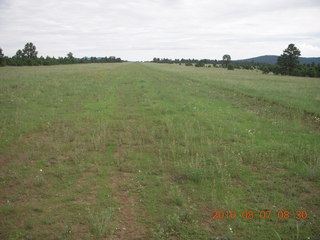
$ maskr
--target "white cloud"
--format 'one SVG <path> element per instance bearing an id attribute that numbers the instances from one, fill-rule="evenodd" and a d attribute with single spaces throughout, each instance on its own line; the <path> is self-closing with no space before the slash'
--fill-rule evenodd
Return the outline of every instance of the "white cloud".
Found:
<path id="1" fill-rule="evenodd" d="M 220 59 L 224 53 L 228 53 L 235 59 L 244 58 L 267 54 L 281 54 L 283 49 L 290 43 L 295 43 L 301 51 L 303 56 L 320 56 L 320 29 L 315 27 L 320 20 L 320 3 L 316 0 L 268 0 L 246 1 L 226 0 L 222 1 L 200 0 L 126 0 L 118 1 L 90 0 L 49 1 L 33 0 L 0 0 L 0 45 L 6 55 L 14 55 L 17 50 L 23 48 L 24 44 L 31 41 L 36 45 L 40 55 L 65 56 L 67 52 L 72 51 L 75 56 L 108 56 L 113 55 L 132 60 L 150 60 L 155 56 L 159 57 L 180 58 L 203 58 Z"/>

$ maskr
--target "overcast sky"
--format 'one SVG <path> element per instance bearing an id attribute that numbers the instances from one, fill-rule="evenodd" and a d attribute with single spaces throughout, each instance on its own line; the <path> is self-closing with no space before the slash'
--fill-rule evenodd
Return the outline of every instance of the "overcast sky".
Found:
<path id="1" fill-rule="evenodd" d="M 257 0 L 253 1 L 231 0 L 132 0 L 0 0 L 0 46 L 3 50 L 5 55 L 12 56 L 28 42 L 34 42 L 40 55 L 47 56 L 65 56 L 70 50 L 75 57 L 92 56 L 115 56 L 130 60 L 150 60 L 154 57 L 181 58 L 198 58 L 221 59 L 224 54 L 230 54 L 233 59 L 240 59 L 264 55 L 279 55 L 292 42 L 300 49 L 303 57 L 320 57 L 320 0 Z"/>

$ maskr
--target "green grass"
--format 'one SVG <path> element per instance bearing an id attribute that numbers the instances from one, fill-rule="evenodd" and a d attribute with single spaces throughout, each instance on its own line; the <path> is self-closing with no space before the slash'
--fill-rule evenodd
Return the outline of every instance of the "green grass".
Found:
<path id="1" fill-rule="evenodd" d="M 201 79 L 201 84 L 205 84 L 231 90 L 251 96 L 264 99 L 270 102 L 276 103 L 301 110 L 320 114 L 320 92 L 319 79 L 315 78 L 281 76 L 277 76 L 269 74 L 261 74 L 261 71 L 236 70 L 228 72 L 221 68 L 187 68 L 183 66 L 167 64 L 160 64 L 156 68 L 166 71 L 175 72 L 183 75 L 190 80 L 196 80 Z M 149 64 L 154 66 L 156 64 Z"/>
<path id="2" fill-rule="evenodd" d="M 216 239 L 315 239 L 319 236 L 320 170 L 320 110 L 319 79 L 276 76 L 241 70 L 231 71 L 215 68 L 199 68 L 160 64 L 95 64 L 40 67 L 0 67 L 0 121 L 1 125 L 0 144 L 0 239 Z M 252 219 L 211 219 L 213 210 L 236 211 L 239 217 L 243 211 L 255 211 L 256 217 Z M 279 210 L 297 211 L 305 209 L 308 213 L 308 218 L 303 220 L 276 218 Z M 259 211 L 272 210 L 271 219 L 259 219 Z"/>

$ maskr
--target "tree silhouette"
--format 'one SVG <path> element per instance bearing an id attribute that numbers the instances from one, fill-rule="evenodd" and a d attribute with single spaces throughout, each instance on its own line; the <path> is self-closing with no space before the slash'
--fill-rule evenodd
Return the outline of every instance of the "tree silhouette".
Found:
<path id="1" fill-rule="evenodd" d="M 224 55 L 222 60 L 225 66 L 228 67 L 228 66 L 231 61 L 231 56 L 227 54 Z"/>
<path id="2" fill-rule="evenodd" d="M 38 58 L 37 57 L 38 51 L 37 53 L 35 45 L 32 44 L 34 43 L 29 42 L 31 43 L 27 43 L 22 51 L 23 53 L 23 57 L 30 59 Z"/>
<path id="3" fill-rule="evenodd" d="M 73 58 L 73 53 L 71 52 L 70 51 L 67 55 L 67 56 L 69 59 L 73 59 L 74 57 Z"/>
<path id="4" fill-rule="evenodd" d="M 0 50 L 0 66 L 4 66 L 5 65 L 5 61 L 3 51 L 1 47 Z"/>
<path id="5" fill-rule="evenodd" d="M 283 52 L 283 54 L 279 57 L 278 58 L 277 62 L 280 67 L 280 71 L 283 75 L 284 74 L 292 75 L 295 69 L 298 67 L 299 63 L 299 57 L 301 54 L 300 50 L 293 44 L 292 43 L 288 45 L 288 46 Z"/>

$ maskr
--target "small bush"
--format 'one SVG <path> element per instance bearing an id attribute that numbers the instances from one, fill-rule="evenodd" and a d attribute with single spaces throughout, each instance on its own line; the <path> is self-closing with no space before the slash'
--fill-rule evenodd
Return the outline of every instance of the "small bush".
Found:
<path id="1" fill-rule="evenodd" d="M 201 62 L 197 62 L 195 65 L 195 67 L 204 67 L 206 65 L 204 63 L 200 61 Z"/>
<path id="2" fill-rule="evenodd" d="M 183 197 L 180 190 L 177 186 L 172 186 L 170 189 L 169 195 L 170 197 L 170 202 L 177 206 L 182 206 L 183 204 Z"/>
<path id="3" fill-rule="evenodd" d="M 270 70 L 269 68 L 265 66 L 266 67 L 262 67 L 261 70 L 263 74 L 267 74 L 271 71 Z"/>
<path id="4" fill-rule="evenodd" d="M 234 70 L 234 66 L 231 64 L 229 64 L 227 68 L 229 70 Z"/>

